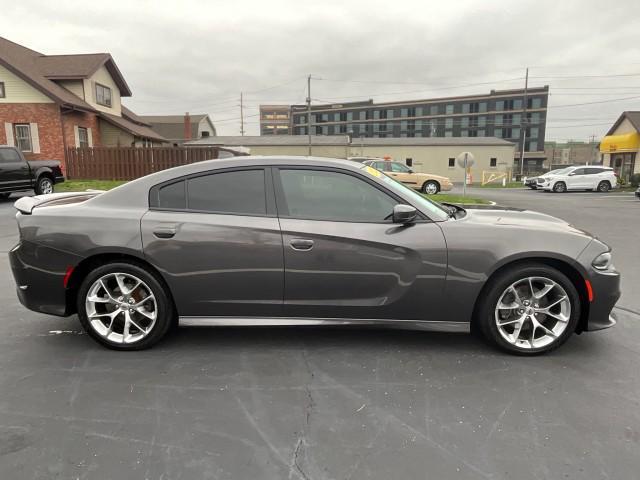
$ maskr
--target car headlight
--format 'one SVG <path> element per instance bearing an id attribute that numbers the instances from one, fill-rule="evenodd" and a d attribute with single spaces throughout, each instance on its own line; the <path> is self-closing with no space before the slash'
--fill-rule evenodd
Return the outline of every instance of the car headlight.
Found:
<path id="1" fill-rule="evenodd" d="M 592 265 L 595 269 L 600 270 L 607 270 L 611 266 L 612 258 L 611 252 L 606 252 L 599 255 L 592 261 Z"/>

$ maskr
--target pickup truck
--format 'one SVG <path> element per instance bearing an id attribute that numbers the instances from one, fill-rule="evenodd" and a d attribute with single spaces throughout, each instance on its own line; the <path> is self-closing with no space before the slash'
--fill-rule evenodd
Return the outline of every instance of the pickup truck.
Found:
<path id="1" fill-rule="evenodd" d="M 55 160 L 26 160 L 20 151 L 14 147 L 0 145 L 0 199 L 6 198 L 13 192 L 29 190 L 34 190 L 37 195 L 54 193 L 54 184 L 64 182 L 64 177 L 61 168 L 60 162 Z"/>

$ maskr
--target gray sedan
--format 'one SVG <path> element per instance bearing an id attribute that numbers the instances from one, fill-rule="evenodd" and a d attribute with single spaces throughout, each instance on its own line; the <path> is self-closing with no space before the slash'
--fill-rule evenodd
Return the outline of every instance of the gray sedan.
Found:
<path id="1" fill-rule="evenodd" d="M 540 213 L 495 207 L 471 208 L 436 203 L 369 167 L 351 161 L 306 157 L 246 157 L 202 162 L 166 170 L 128 183 L 110 191 L 45 195 L 16 201 L 21 241 L 9 252 L 19 298 L 27 308 L 60 317 L 76 314 L 90 336 L 105 346 L 122 350 L 144 349 L 156 343 L 176 324 L 193 326 L 362 325 L 459 332 L 474 331 L 505 351 L 527 355 L 547 352 L 561 345 L 575 332 L 599 330 L 616 324 L 611 311 L 619 296 L 619 275 L 612 264 L 610 248 L 595 237 L 561 220 Z"/>

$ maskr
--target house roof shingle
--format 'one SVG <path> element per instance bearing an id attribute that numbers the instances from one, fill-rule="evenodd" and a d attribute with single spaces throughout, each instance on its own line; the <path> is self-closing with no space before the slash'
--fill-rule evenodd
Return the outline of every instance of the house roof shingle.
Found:
<path id="1" fill-rule="evenodd" d="M 137 123 L 126 118 L 102 112 L 97 114 L 106 121 L 122 129 L 135 136 L 146 138 L 159 141 L 165 142 L 168 140 L 153 130 L 148 126 Z"/>
<path id="2" fill-rule="evenodd" d="M 184 115 L 140 115 L 141 120 L 148 124 L 158 133 L 164 137 L 171 140 L 179 140 L 184 139 Z M 198 126 L 199 122 L 208 117 L 208 114 L 190 114 L 191 132 L 191 138 L 198 139 Z"/>
<path id="3" fill-rule="evenodd" d="M 121 96 L 130 96 L 131 92 L 123 77 L 112 58 L 108 53 L 80 55 L 56 55 L 48 56 L 0 37 L 0 63 L 15 74 L 58 103 L 88 111 L 96 110 L 79 97 L 54 82 L 52 79 L 89 78 L 101 65 L 105 66 L 118 86 Z"/>
<path id="4" fill-rule="evenodd" d="M 624 111 L 609 130 L 606 135 L 612 135 L 614 131 L 615 131 L 625 118 L 629 120 L 630 122 L 639 133 L 640 131 L 640 111 Z"/>

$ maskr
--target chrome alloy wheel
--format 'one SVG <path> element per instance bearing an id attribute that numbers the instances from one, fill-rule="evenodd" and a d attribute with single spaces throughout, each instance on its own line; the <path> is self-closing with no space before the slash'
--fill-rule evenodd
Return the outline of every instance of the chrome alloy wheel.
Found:
<path id="1" fill-rule="evenodd" d="M 425 187 L 425 193 L 430 194 L 428 195 L 436 194 L 438 190 L 438 188 L 436 184 L 432 182 L 428 182 Z"/>
<path id="2" fill-rule="evenodd" d="M 571 304 L 568 294 L 561 285 L 551 279 L 543 277 L 526 277 L 513 283 L 503 292 L 498 301 L 495 310 L 495 320 L 499 333 L 507 342 L 521 349 L 535 349 L 547 346 L 554 342 L 565 331 L 571 317 Z"/>
<path id="3" fill-rule="evenodd" d="M 135 343 L 146 337 L 152 330 L 156 322 L 158 312 L 156 299 L 148 285 L 134 275 L 127 273 L 110 273 L 101 277 L 92 284 L 86 296 L 85 305 L 88 321 L 95 332 L 105 339 L 115 343 Z"/>
<path id="4" fill-rule="evenodd" d="M 40 183 L 41 189 L 43 194 L 52 194 L 53 192 L 53 184 L 51 180 L 45 178 L 45 179 L 41 180 L 41 185 Z"/>

